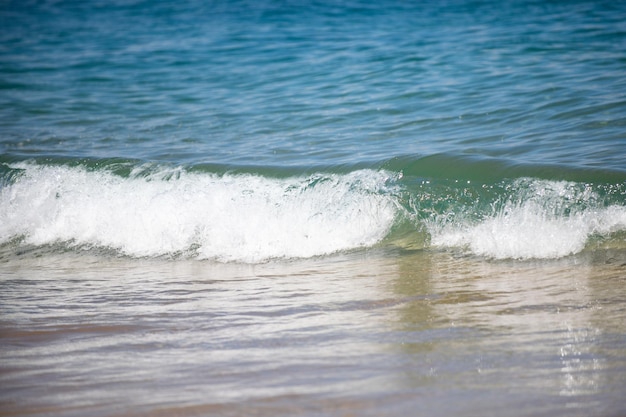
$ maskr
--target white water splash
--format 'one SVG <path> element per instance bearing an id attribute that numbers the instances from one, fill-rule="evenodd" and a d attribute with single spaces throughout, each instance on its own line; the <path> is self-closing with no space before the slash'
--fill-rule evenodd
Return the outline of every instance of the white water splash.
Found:
<path id="1" fill-rule="evenodd" d="M 392 197 L 380 190 L 386 187 L 391 174 L 365 169 L 344 175 L 327 174 L 283 179 L 275 179 L 252 175 L 219 175 L 203 173 L 189 173 L 182 170 L 162 171 L 146 176 L 133 175 L 123 178 L 105 171 L 89 171 L 82 168 L 40 166 L 32 164 L 20 164 L 12 167 L 23 169 L 23 174 L 13 183 L 0 190 L 0 243 L 19 237 L 25 244 L 40 245 L 61 243 L 75 247 L 98 247 L 111 248 L 129 256 L 148 257 L 175 254 L 222 261 L 259 262 L 274 258 L 309 257 L 374 245 L 387 235 L 396 217 L 397 210 Z"/>
<path id="2" fill-rule="evenodd" d="M 448 222 L 431 222 L 427 226 L 431 235 L 431 245 L 442 247 L 466 247 L 474 254 L 499 259 L 511 258 L 520 259 L 544 259 L 564 257 L 582 251 L 592 236 L 606 236 L 612 233 L 626 230 L 626 206 L 614 206 L 603 207 L 596 204 L 597 197 L 589 188 L 579 189 L 575 183 L 525 179 L 518 181 L 513 188 L 513 194 L 506 203 L 480 221 L 470 220 L 463 218 Z"/>

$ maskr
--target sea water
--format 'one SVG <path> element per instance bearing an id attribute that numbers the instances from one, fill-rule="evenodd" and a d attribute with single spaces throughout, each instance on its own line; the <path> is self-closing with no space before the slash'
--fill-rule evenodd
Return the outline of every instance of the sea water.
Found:
<path id="1" fill-rule="evenodd" d="M 453 1 L 446 2 L 358 1 L 95 1 L 3 1 L 0 14 L 0 415 L 344 415 L 619 415 L 626 412 L 626 310 L 626 6 L 619 2 Z"/>

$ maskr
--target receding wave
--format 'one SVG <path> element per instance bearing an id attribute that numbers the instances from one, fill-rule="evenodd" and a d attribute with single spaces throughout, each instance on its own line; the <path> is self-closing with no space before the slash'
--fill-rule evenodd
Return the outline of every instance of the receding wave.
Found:
<path id="1" fill-rule="evenodd" d="M 491 258 L 559 258 L 604 245 L 626 247 L 626 184 L 581 182 L 524 177 L 480 180 L 423 177 L 410 169 L 356 169 L 352 171 L 273 176 L 256 173 L 207 172 L 203 170 L 140 164 L 111 165 L 102 167 L 94 165 L 17 162 L 3 165 L 0 193 L 0 244 L 5 248 L 52 247 L 75 251 L 105 249 L 130 257 L 178 257 L 254 263 L 275 259 L 304 258 L 380 246 L 430 249 L 453 249 Z"/>

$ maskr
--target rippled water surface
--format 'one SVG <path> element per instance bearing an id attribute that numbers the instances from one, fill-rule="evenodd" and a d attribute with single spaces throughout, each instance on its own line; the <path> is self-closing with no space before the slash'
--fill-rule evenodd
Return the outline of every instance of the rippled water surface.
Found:
<path id="1" fill-rule="evenodd" d="M 18 156 L 129 157 L 173 162 L 303 166 L 379 161 L 393 156 L 450 152 L 502 158 L 528 163 L 550 163 L 624 169 L 626 99 L 625 94 L 626 9 L 621 2 L 552 2 L 516 1 L 504 3 L 459 0 L 439 4 L 387 1 L 374 5 L 363 2 L 206 2 L 192 1 L 152 3 L 139 1 L 91 2 L 7 2 L 2 8 L 0 80 L 2 88 L 0 120 L 5 153 Z"/>
<path id="2" fill-rule="evenodd" d="M 533 262 L 489 261 L 452 255 L 417 252 L 391 256 L 387 253 L 341 256 L 316 260 L 256 265 L 221 265 L 184 261 L 133 260 L 47 256 L 33 260 L 17 260 L 3 266 L 2 317 L 2 407 L 4 414 L 67 415 L 407 415 L 508 415 L 617 416 L 624 412 L 623 391 L 626 372 L 624 349 L 624 253 L 593 255 L 577 260 Z"/>

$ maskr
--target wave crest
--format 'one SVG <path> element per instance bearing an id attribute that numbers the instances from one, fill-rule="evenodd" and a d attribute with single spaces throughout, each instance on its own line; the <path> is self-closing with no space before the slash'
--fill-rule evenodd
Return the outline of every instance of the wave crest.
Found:
<path id="1" fill-rule="evenodd" d="M 374 245 L 387 235 L 397 214 L 396 205 L 390 193 L 382 192 L 388 185 L 392 174 L 368 170 L 357 171 L 344 175 L 334 174 L 275 179 L 249 174 L 234 175 L 200 174 L 168 169 L 158 170 L 146 175 L 140 169 L 126 179 L 105 171 L 91 171 L 78 167 L 56 167 L 19 164 L 22 174 L 11 184 L 0 191 L 0 217 L 6 220 L 0 226 L 0 243 L 20 236 L 25 244 L 43 245 L 61 242 L 76 247 L 101 247 L 112 248 L 126 255 L 140 257 L 148 256 L 177 255 L 224 261 L 258 262 L 274 258 L 309 257 Z"/>
<path id="2" fill-rule="evenodd" d="M 383 170 L 363 169 L 345 173 L 322 173 L 275 178 L 252 173 L 220 174 L 153 165 L 135 165 L 120 175 L 115 169 L 60 165 L 54 166 L 23 162 L 10 165 L 4 176 L 0 194 L 0 245 L 60 246 L 71 250 L 99 248 L 134 257 L 155 257 L 166 256 L 254 263 L 271 259 L 305 258 L 370 247 L 380 244 L 409 249 L 422 248 L 463 248 L 477 255 L 499 259 L 559 258 L 583 251 L 591 241 L 609 240 L 623 246 L 623 235 L 626 230 L 625 184 L 592 185 L 588 183 L 521 178 L 494 183 L 451 180 L 428 180 Z"/>
<path id="3" fill-rule="evenodd" d="M 490 204 L 490 212 L 485 213 L 478 219 L 471 219 L 466 216 L 454 216 L 454 220 L 449 221 L 450 216 L 436 217 L 427 223 L 433 245 L 443 247 L 465 247 L 475 254 L 494 258 L 539 259 L 558 258 L 577 253 L 583 250 L 592 236 L 606 236 L 626 229 L 626 207 L 614 205 L 602 206 L 601 198 L 590 185 L 563 181 L 538 180 L 525 178 L 517 180 L 505 188 L 509 192 Z M 461 211 L 467 213 L 466 207 Z"/>

